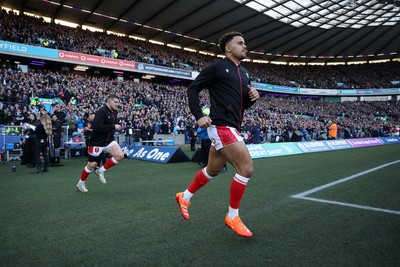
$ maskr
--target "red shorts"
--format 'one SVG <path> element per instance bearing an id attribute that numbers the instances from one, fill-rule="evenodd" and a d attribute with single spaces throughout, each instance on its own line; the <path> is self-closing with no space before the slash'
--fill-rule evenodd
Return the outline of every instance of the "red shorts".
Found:
<path id="1" fill-rule="evenodd" d="M 243 141 L 243 139 L 240 134 L 235 128 L 227 126 L 219 126 L 211 125 L 208 129 L 208 135 L 212 142 L 212 145 L 218 150 L 233 143 Z"/>

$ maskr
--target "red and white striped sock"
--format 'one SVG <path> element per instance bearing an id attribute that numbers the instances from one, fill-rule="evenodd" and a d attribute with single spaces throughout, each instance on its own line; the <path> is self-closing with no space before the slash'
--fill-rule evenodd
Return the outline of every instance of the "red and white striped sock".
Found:
<path id="1" fill-rule="evenodd" d="M 119 161 L 118 161 L 113 157 L 111 157 L 111 159 L 110 157 L 102 167 L 98 169 L 98 172 L 103 173 L 110 168 L 111 168 L 119 163 Z"/>
<path id="2" fill-rule="evenodd" d="M 89 175 L 93 170 L 88 169 L 86 165 L 85 167 L 82 171 L 80 178 L 81 181 L 85 181 Z"/>
<path id="3" fill-rule="evenodd" d="M 184 192 L 183 197 L 185 200 L 186 201 L 190 201 L 191 197 L 202 187 L 210 181 L 213 177 L 208 174 L 205 167 L 197 173 L 194 179 L 187 189 Z"/>
<path id="4" fill-rule="evenodd" d="M 228 216 L 231 220 L 232 219 L 239 214 L 239 210 L 240 202 L 244 194 L 246 187 L 247 184 L 250 178 L 247 178 L 240 175 L 236 173 L 232 181 L 230 188 L 230 196 L 229 209 Z"/>

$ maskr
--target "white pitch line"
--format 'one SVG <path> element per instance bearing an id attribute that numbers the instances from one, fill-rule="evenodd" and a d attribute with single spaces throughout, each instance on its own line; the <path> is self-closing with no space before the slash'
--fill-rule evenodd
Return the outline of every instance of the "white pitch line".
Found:
<path id="1" fill-rule="evenodd" d="M 300 198 L 319 191 L 333 186 L 353 179 L 358 177 L 369 173 L 380 169 L 391 165 L 393 164 L 400 163 L 400 160 L 398 160 L 396 161 L 381 165 L 371 169 L 355 174 L 341 179 L 315 188 L 309 190 L 292 196 L 294 198 Z"/>
<path id="2" fill-rule="evenodd" d="M 387 213 L 393 214 L 400 215 L 400 211 L 385 209 L 377 208 L 373 207 L 354 204 L 342 202 L 320 199 L 316 198 L 306 197 L 308 195 L 344 182 L 348 181 L 361 176 L 380 169 L 389 166 L 393 164 L 400 163 L 400 159 L 396 161 L 392 162 L 378 166 L 374 168 L 358 173 L 327 184 L 323 185 L 301 193 L 292 196 L 290 197 L 301 199 L 331 204 L 356 208 L 367 210 L 377 211 Z"/>
<path id="3" fill-rule="evenodd" d="M 306 197 L 299 197 L 297 198 L 307 200 L 314 201 L 324 203 L 332 204 L 349 207 L 375 211 L 393 214 L 400 215 L 400 211 L 385 209 L 378 208 L 367 206 L 354 204 L 342 202 L 326 200 L 322 199 Z"/>

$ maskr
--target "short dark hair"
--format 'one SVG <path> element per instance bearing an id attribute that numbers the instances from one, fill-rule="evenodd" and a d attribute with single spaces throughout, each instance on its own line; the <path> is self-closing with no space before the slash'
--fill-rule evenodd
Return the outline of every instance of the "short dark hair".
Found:
<path id="1" fill-rule="evenodd" d="M 226 49 L 225 48 L 226 44 L 230 42 L 235 36 L 239 36 L 243 37 L 243 35 L 239 32 L 230 32 L 226 33 L 220 38 L 219 43 L 220 48 L 223 53 L 225 53 Z"/>
<path id="2" fill-rule="evenodd" d="M 120 99 L 120 97 L 114 94 L 110 94 L 107 98 L 107 102 L 109 100 L 117 99 Z"/>

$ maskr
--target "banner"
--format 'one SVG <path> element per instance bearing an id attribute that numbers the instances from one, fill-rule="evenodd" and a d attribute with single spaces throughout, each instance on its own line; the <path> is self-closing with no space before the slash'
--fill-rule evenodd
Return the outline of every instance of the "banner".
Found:
<path id="1" fill-rule="evenodd" d="M 349 139 L 345 140 L 353 147 L 356 148 L 363 147 L 374 146 L 383 145 L 384 143 L 383 141 L 377 138 L 363 138 L 361 139 Z"/>
<path id="2" fill-rule="evenodd" d="M 347 149 L 352 148 L 351 144 L 346 141 L 347 140 L 330 140 L 326 141 L 322 141 L 327 144 L 330 149 L 334 150 Z"/>
<path id="3" fill-rule="evenodd" d="M 253 159 L 269 157 L 281 156 L 298 154 L 302 153 L 295 145 L 294 143 L 269 143 L 267 144 L 253 144 L 247 145 L 248 151 L 249 149 L 250 154 Z"/>
<path id="4" fill-rule="evenodd" d="M 283 93 L 293 93 L 297 94 L 301 91 L 300 90 L 299 88 L 283 86 L 267 84 L 261 83 L 253 82 L 252 81 L 251 86 L 259 90 L 263 91 L 267 91 Z"/>
<path id="5" fill-rule="evenodd" d="M 331 150 L 331 149 L 325 142 L 321 141 L 313 141 L 309 142 L 297 142 L 295 143 L 300 149 L 302 151 L 305 153 L 315 152 L 319 152 Z"/>
<path id="6" fill-rule="evenodd" d="M 400 137 L 381 137 L 380 140 L 383 141 L 384 144 L 396 144 L 400 143 Z"/>
<path id="7" fill-rule="evenodd" d="M 190 161 L 189 157 L 179 148 L 173 147 L 148 146 L 138 146 L 133 145 L 129 146 L 125 146 L 121 147 L 125 155 L 130 159 L 134 159 L 162 163 L 185 162 Z"/>
<path id="8" fill-rule="evenodd" d="M 285 156 L 298 154 L 338 150 L 390 144 L 400 144 L 400 137 L 384 137 L 380 138 L 369 138 L 351 139 L 329 140 L 320 141 L 300 142 L 265 143 L 261 144 L 251 144 L 247 145 L 250 154 L 252 159 L 266 158 L 270 157 Z M 133 145 L 129 146 L 121 146 L 122 150 L 129 159 L 133 159 L 163 163 L 186 162 L 190 161 L 189 157 L 179 148 L 170 146 L 140 146 Z M 198 155 L 193 159 L 194 162 L 198 162 Z"/>
<path id="9" fill-rule="evenodd" d="M 380 89 L 354 89 L 338 90 L 338 95 L 356 95 L 360 96 L 371 95 L 396 95 L 400 94 L 400 88 L 384 88 Z"/>
<path id="10" fill-rule="evenodd" d="M 83 64 L 93 66 L 103 67 L 116 69 L 135 70 L 136 66 L 135 62 L 105 57 L 92 55 L 82 54 L 73 52 L 58 50 L 58 59 L 69 62 L 74 62 Z"/>
<path id="11" fill-rule="evenodd" d="M 137 66 L 137 70 L 138 70 L 145 73 L 150 73 L 175 77 L 180 76 L 186 78 L 190 78 L 192 77 L 192 73 L 193 72 L 184 70 L 171 68 L 167 67 L 150 64 L 142 63 L 138 63 Z"/>
<path id="12" fill-rule="evenodd" d="M 0 41 L 0 51 L 16 55 L 28 55 L 35 56 L 41 58 L 46 57 L 44 58 L 49 58 L 56 59 L 57 57 L 57 50 L 46 48 L 16 43 L 4 41 Z"/>
<path id="13" fill-rule="evenodd" d="M 292 155 L 296 154 L 318 152 L 337 150 L 347 149 L 390 144 L 400 144 L 400 137 L 383 137 L 381 138 L 369 138 L 351 139 L 329 140 L 320 141 L 300 142 L 288 142 L 276 143 L 254 144 L 246 145 L 249 151 L 252 159 L 280 156 Z"/>

